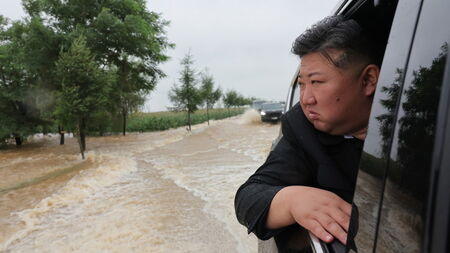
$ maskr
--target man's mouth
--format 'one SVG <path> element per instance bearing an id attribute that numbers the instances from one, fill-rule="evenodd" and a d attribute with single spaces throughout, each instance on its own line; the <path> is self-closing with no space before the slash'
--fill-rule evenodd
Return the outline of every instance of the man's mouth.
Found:
<path id="1" fill-rule="evenodd" d="M 319 114 L 314 111 L 310 110 L 307 111 L 308 118 L 312 119 L 310 120 L 315 120 L 319 118 Z"/>

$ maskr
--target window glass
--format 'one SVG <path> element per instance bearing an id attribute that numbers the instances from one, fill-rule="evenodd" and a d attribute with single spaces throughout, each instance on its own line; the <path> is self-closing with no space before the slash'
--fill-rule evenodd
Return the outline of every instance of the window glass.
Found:
<path id="1" fill-rule="evenodd" d="M 393 121 L 401 86 L 403 79 L 402 72 L 406 64 L 414 29 L 415 23 L 417 17 L 420 4 L 420 0 L 399 0 L 391 30 L 374 99 L 369 123 L 368 134 L 366 138 L 360 164 L 354 198 L 354 203 L 358 209 L 353 211 L 358 214 L 357 216 L 359 221 L 353 219 L 351 226 L 355 231 L 358 226 L 356 234 L 355 241 L 356 246 L 359 252 L 372 252 L 375 241 L 378 214 L 383 188 L 383 180 L 388 159 L 388 154 L 392 137 L 391 134 L 394 128 Z M 350 232 L 349 241 L 354 235 Z"/>
<path id="2" fill-rule="evenodd" d="M 297 83 L 298 82 L 298 78 L 300 63 L 296 71 L 289 90 L 290 94 L 289 92 L 287 107 L 288 106 L 287 110 L 299 102 L 300 95 L 299 91 L 299 87 Z"/>
<path id="3" fill-rule="evenodd" d="M 405 74 L 405 78 L 390 156 L 386 186 L 383 199 L 380 226 L 377 244 L 377 252 L 421 252 L 429 184 L 429 176 L 431 168 L 431 161 L 434 139 L 437 112 L 450 35 L 448 27 L 450 20 L 448 13 L 450 9 L 450 0 L 426 0 L 423 4 L 407 70 Z"/>
<path id="4" fill-rule="evenodd" d="M 299 102 L 300 94 L 300 90 L 298 84 L 295 84 L 293 88 L 292 106 L 298 103 Z"/>

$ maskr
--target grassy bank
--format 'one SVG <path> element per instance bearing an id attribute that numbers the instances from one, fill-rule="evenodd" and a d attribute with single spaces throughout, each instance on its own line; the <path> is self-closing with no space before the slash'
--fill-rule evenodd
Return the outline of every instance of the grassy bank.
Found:
<path id="1" fill-rule="evenodd" d="M 92 165 L 92 163 L 88 161 L 84 161 L 82 162 L 77 164 L 70 167 L 60 169 L 56 170 L 35 178 L 25 179 L 24 181 L 2 188 L 0 186 L 0 194 L 19 189 L 40 183 L 49 179 L 55 178 L 59 176 L 65 175 L 72 172 L 82 170 L 87 168 Z"/>
<path id="2" fill-rule="evenodd" d="M 160 131 L 183 126 L 187 126 L 187 113 L 183 112 L 157 112 L 153 113 L 137 113 L 130 116 L 127 128 L 128 133 L 129 132 Z M 216 120 L 234 116 L 244 113 L 245 108 L 233 108 L 228 111 L 228 109 L 213 109 L 209 111 L 210 120 Z M 192 124 L 197 124 L 202 123 L 207 121 L 207 115 L 206 110 L 199 110 L 192 114 L 191 117 Z"/>

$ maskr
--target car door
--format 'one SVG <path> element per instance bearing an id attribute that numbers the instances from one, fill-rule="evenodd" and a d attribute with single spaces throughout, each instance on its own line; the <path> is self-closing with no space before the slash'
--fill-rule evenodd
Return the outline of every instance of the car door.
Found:
<path id="1" fill-rule="evenodd" d="M 440 108 L 441 112 L 448 110 L 448 80 L 444 80 L 444 76 L 448 57 L 448 45 L 450 41 L 450 16 L 448 12 L 450 8 L 450 1 L 444 0 L 424 0 L 420 5 L 420 15 L 416 24 L 416 28 L 412 45 L 408 55 L 408 61 L 403 69 L 397 69 L 399 88 L 395 85 L 397 79 L 393 79 L 393 85 L 384 87 L 382 82 L 380 92 L 384 94 L 386 98 L 379 103 L 384 107 L 389 108 L 396 104 L 395 121 L 388 122 L 389 115 L 384 118 L 380 116 L 374 119 L 382 123 L 379 129 L 383 129 L 384 124 L 393 124 L 394 131 L 390 148 L 386 152 L 386 157 L 387 168 L 384 175 L 383 190 L 378 211 L 379 218 L 376 225 L 376 233 L 374 239 L 373 252 L 411 253 L 420 252 L 448 252 L 448 242 L 438 242 L 434 240 L 445 235 L 445 230 L 440 233 L 433 232 L 436 226 L 435 219 L 440 219 L 448 230 L 448 212 L 441 213 L 440 208 L 436 209 L 435 189 L 440 189 L 438 180 L 444 168 L 432 160 L 443 156 L 442 149 L 442 133 L 445 120 L 445 113 L 439 113 L 439 104 L 447 105 Z M 441 214 L 446 215 L 447 219 L 442 219 Z M 402 92 L 394 94 L 397 89 Z M 443 198 L 441 202 L 449 202 Z M 438 135 L 437 130 L 441 131 Z"/>
<path id="2" fill-rule="evenodd" d="M 421 4 L 421 0 L 400 0 L 398 3 L 384 56 L 376 92 L 374 98 L 369 123 L 368 132 L 362 153 L 355 191 L 353 216 L 357 219 L 352 221 L 349 242 L 353 242 L 354 231 L 358 230 L 354 241 L 358 252 L 373 252 L 376 239 L 381 204 L 386 181 L 385 175 L 390 162 L 389 156 L 395 125 L 395 120 L 399 104 L 399 98 L 401 93 L 404 77 L 403 73 L 407 66 L 408 59 Z"/>

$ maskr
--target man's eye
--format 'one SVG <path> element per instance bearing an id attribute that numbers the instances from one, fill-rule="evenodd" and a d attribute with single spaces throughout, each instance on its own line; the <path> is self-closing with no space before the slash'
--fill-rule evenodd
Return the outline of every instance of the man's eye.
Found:
<path id="1" fill-rule="evenodd" d="M 312 84 L 319 84 L 324 82 L 322 81 L 316 80 L 312 80 L 311 83 Z"/>
<path id="2" fill-rule="evenodd" d="M 297 82 L 298 87 L 299 86 L 303 86 L 305 84 L 301 82 Z"/>

